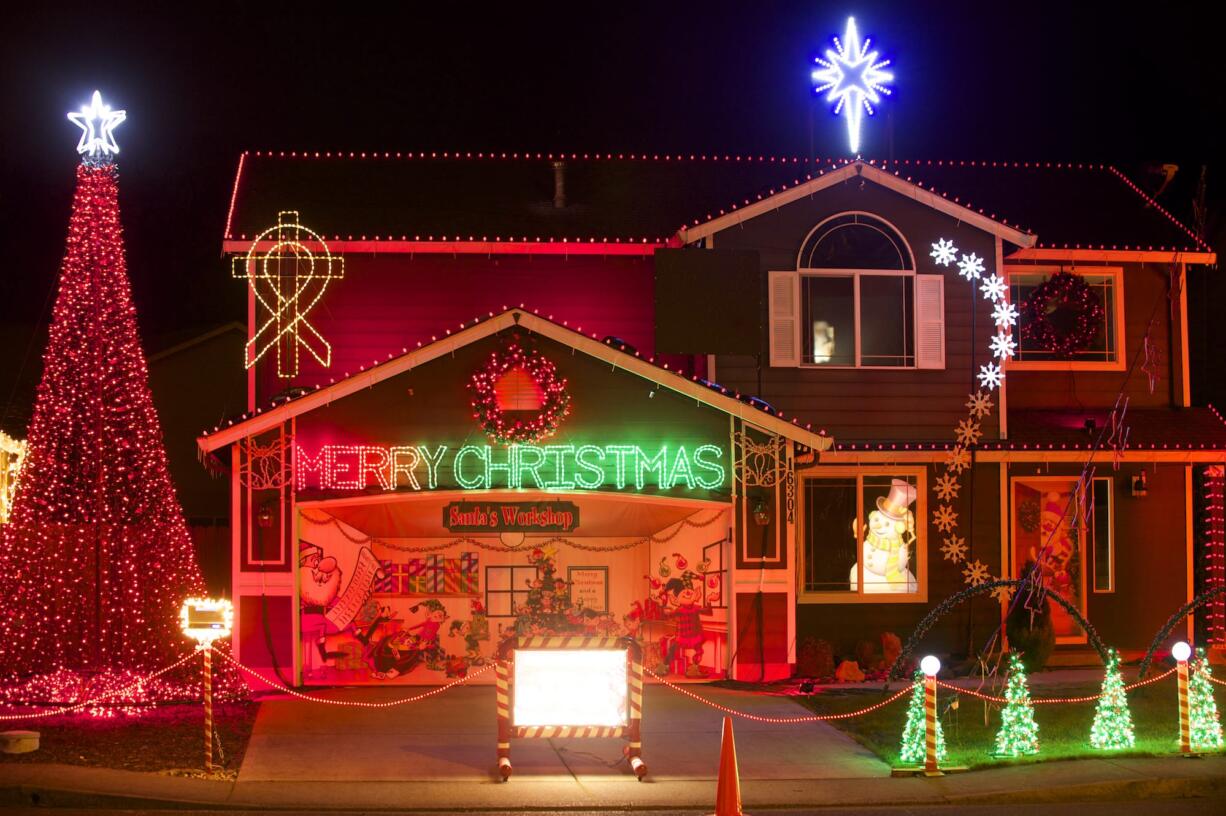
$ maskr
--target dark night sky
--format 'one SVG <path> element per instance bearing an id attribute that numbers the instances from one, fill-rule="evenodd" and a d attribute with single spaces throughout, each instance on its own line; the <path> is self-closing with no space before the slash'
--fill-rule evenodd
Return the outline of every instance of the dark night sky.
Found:
<path id="1" fill-rule="evenodd" d="M 484 10 L 478 4 L 402 2 L 388 10 L 353 16 L 341 10 L 370 4 L 290 5 L 168 2 L 160 15 L 100 2 L 72 10 L 62 3 L 25 3 L 22 11 L 6 11 L 0 31 L 0 244 L 5 256 L 0 325 L 19 358 L 55 281 L 71 199 L 77 130 L 65 117 L 97 88 L 130 118 L 116 131 L 121 147 L 121 197 L 135 297 L 147 337 L 187 323 L 210 324 L 241 314 L 242 288 L 229 279 L 219 258 L 220 236 L 240 149 L 703 151 L 808 154 L 812 117 L 815 155 L 841 155 L 844 125 L 813 100 L 808 77 L 811 59 L 851 13 L 896 62 L 897 93 L 867 131 L 864 155 L 887 156 L 891 130 L 895 157 L 1111 161 L 1134 173 L 1144 162 L 1178 162 L 1186 184 L 1206 161 L 1216 170 L 1226 95 L 1217 59 L 1223 39 L 1194 6 L 1165 1 L 1138 15 L 1115 3 L 1095 10 L 1083 4 L 893 3 L 859 0 L 841 3 L 576 3 L 554 8 L 524 3 Z M 1190 186 L 1169 192 L 1163 202 L 1182 214 L 1189 208 Z M 38 369 L 38 344 L 28 365 Z"/>

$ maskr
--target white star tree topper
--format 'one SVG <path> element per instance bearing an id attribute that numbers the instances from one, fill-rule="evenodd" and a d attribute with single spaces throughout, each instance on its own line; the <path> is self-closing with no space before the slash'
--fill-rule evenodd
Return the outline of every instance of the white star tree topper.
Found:
<path id="1" fill-rule="evenodd" d="M 68 112 L 67 117 L 83 131 L 77 147 L 78 153 L 93 158 L 103 158 L 120 152 L 114 137 L 114 129 L 126 120 L 126 111 L 122 110 L 115 111 L 103 103 L 100 91 L 96 90 L 92 96 L 91 103 L 82 107 L 79 112 Z"/>
<path id="2" fill-rule="evenodd" d="M 834 49 L 826 49 L 824 57 L 816 57 L 815 61 L 822 69 L 812 71 L 812 79 L 816 84 L 815 93 L 829 92 L 825 100 L 834 104 L 834 114 L 845 116 L 848 129 L 850 153 L 859 154 L 861 121 L 864 113 L 874 114 L 873 104 L 880 104 L 882 95 L 888 96 L 892 92 L 885 86 L 894 80 L 893 72 L 882 70 L 890 65 L 890 60 L 880 60 L 878 51 L 870 51 L 871 39 L 861 40 L 854 18 L 849 16 L 842 42 L 837 36 L 833 38 Z"/>

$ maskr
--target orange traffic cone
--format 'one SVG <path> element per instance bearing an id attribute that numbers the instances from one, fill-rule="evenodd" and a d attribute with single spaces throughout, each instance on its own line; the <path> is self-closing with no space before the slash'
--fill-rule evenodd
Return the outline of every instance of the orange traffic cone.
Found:
<path id="1" fill-rule="evenodd" d="M 716 809 L 714 816 L 743 816 L 738 768 L 734 740 L 732 721 L 730 717 L 725 717 L 723 723 L 722 742 L 717 786 Z"/>

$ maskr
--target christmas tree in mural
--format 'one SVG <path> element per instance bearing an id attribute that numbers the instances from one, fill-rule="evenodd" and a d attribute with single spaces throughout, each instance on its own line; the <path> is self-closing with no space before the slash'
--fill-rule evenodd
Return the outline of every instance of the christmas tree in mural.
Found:
<path id="1" fill-rule="evenodd" d="M 1093 748 L 1103 750 L 1115 750 L 1134 747 L 1135 739 L 1132 722 L 1120 669 L 1120 659 L 1117 651 L 1111 650 L 1108 655 L 1105 675 L 1101 691 L 1101 695 L 1092 725 L 1090 741 Z"/>
<path id="2" fill-rule="evenodd" d="M 556 549 L 551 545 L 534 548 L 528 555 L 529 563 L 537 568 L 537 578 L 530 584 L 528 593 L 517 609 L 515 633 L 520 636 L 557 634 L 582 630 L 580 614 L 572 600 L 569 583 L 557 576 Z"/>
<path id="3" fill-rule="evenodd" d="M 164 666 L 186 653 L 188 645 L 178 628 L 178 610 L 184 597 L 203 594 L 203 582 L 169 474 L 159 421 L 151 399 L 145 358 L 139 342 L 120 224 L 113 129 L 123 118 L 123 111 L 110 111 L 95 92 L 93 106 L 69 116 L 85 130 L 77 150 L 82 154 L 44 365 L 28 436 L 28 451 L 0 555 L 0 678 L 56 678 L 27 688 L 44 700 L 77 698 L 83 689 L 64 678 L 87 678 L 90 688 L 114 687 L 117 678 Z"/>
<path id="4" fill-rule="evenodd" d="M 1189 681 L 1189 706 L 1190 744 L 1194 751 L 1218 750 L 1223 747 L 1223 735 L 1213 691 L 1210 666 L 1203 648 L 1198 648 L 1190 666 L 1191 674 Z"/>
<path id="5" fill-rule="evenodd" d="M 926 760 L 926 725 L 925 702 L 925 684 L 923 672 L 917 671 L 915 675 L 913 689 L 908 709 L 900 747 L 900 763 L 905 766 L 922 766 Z M 936 745 L 938 762 L 945 761 L 947 753 L 942 726 L 938 717 L 936 724 Z"/>
<path id="6" fill-rule="evenodd" d="M 1005 694 L 1006 704 L 1001 713 L 1001 724 L 996 736 L 996 755 L 1013 757 L 1039 753 L 1038 726 L 1034 717 L 1034 709 L 1030 698 L 1025 670 L 1019 653 L 1011 652 L 1009 658 L 1009 671 Z"/>

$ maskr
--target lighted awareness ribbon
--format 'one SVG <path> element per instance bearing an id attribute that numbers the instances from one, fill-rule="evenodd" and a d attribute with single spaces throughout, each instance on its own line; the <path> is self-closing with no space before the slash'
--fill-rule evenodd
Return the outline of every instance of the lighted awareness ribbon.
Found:
<path id="1" fill-rule="evenodd" d="M 295 211 L 283 211 L 278 214 L 278 224 L 257 235 L 245 257 L 234 259 L 233 278 L 248 280 L 252 293 L 268 315 L 247 343 L 245 351 L 245 367 L 250 368 L 272 349 L 276 349 L 278 377 L 287 379 L 299 374 L 299 351 L 304 348 L 322 367 L 331 365 L 331 346 L 305 318 L 322 296 L 330 280 L 343 278 L 344 259 L 332 256 L 321 236 L 299 223 L 299 214 Z M 265 252 L 260 252 L 261 245 L 272 242 Z"/>

